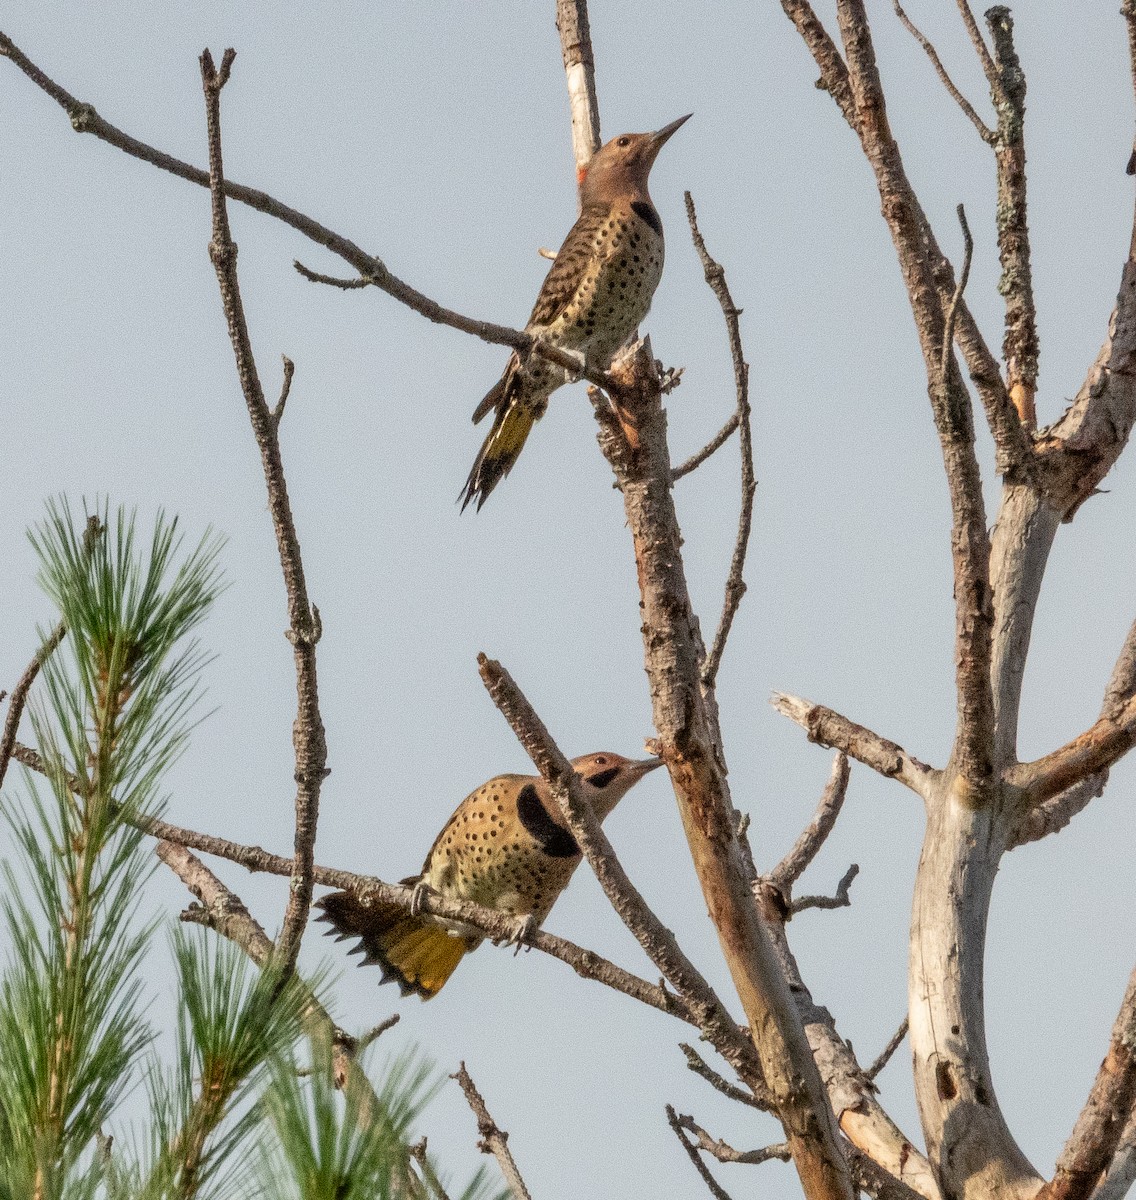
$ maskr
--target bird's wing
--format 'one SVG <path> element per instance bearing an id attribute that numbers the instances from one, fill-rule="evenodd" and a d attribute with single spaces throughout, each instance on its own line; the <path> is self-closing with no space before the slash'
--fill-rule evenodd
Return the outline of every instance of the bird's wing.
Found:
<path id="1" fill-rule="evenodd" d="M 585 207 L 563 243 L 543 284 L 529 319 L 529 326 L 549 326 L 558 318 L 577 292 L 589 264 L 593 260 L 597 229 L 610 217 L 610 206 L 606 204 L 591 204 Z"/>

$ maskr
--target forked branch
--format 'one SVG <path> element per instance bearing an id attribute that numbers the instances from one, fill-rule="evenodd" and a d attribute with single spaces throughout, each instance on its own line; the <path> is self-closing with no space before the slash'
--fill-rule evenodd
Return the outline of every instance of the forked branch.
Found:
<path id="1" fill-rule="evenodd" d="M 492 1118 L 463 1061 L 458 1072 L 450 1077 L 457 1081 L 476 1119 L 480 1141 L 478 1145 L 483 1152 L 494 1156 L 515 1200 L 531 1200 L 531 1196 L 508 1147 L 508 1133 L 500 1129 Z"/>

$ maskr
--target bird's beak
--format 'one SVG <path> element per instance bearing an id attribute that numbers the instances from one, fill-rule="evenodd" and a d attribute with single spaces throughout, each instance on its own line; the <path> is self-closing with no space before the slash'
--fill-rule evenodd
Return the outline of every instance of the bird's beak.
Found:
<path id="1" fill-rule="evenodd" d="M 636 779 L 663 765 L 663 760 L 659 757 L 651 757 L 646 759 L 637 761 L 632 763 L 629 769 L 632 774 Z"/>
<path id="2" fill-rule="evenodd" d="M 693 114 L 688 114 L 674 121 L 655 132 L 652 136 L 654 148 L 656 153 L 666 142 Z"/>

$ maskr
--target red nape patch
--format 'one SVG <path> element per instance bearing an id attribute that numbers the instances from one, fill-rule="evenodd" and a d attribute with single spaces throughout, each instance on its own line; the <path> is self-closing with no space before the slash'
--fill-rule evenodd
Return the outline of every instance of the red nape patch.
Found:
<path id="1" fill-rule="evenodd" d="M 587 174 L 587 166 L 577 168 L 577 180 L 578 186 L 582 186 Z"/>

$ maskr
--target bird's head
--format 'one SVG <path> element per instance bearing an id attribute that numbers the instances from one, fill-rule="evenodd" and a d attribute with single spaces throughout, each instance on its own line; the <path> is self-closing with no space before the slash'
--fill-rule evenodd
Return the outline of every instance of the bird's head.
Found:
<path id="1" fill-rule="evenodd" d="M 688 114 L 652 133 L 632 133 L 619 135 L 600 148 L 588 164 L 581 185 L 581 196 L 583 203 L 608 201 L 616 196 L 630 194 L 646 194 L 649 173 L 662 146 L 693 114 Z"/>
<path id="2" fill-rule="evenodd" d="M 607 751 L 582 756 L 572 760 L 573 770 L 584 780 L 586 792 L 598 817 L 602 820 L 609 814 L 621 798 L 647 773 L 662 765 L 662 760 L 658 758 L 631 760 Z"/>

